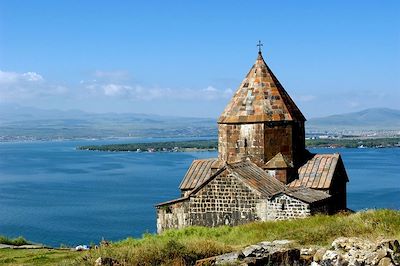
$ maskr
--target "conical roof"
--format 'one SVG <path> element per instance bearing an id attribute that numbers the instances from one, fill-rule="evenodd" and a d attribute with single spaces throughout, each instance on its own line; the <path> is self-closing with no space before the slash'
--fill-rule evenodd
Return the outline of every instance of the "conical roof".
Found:
<path id="1" fill-rule="evenodd" d="M 217 122 L 222 124 L 237 123 L 249 123 L 275 121 L 305 121 L 305 118 L 299 109 L 267 65 L 262 56 L 260 51 L 255 63 L 245 78 Z"/>

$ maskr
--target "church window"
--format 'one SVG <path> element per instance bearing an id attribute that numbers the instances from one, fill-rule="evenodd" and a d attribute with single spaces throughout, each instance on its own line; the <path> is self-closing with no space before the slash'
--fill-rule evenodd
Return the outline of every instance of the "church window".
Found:
<path id="1" fill-rule="evenodd" d="M 248 144 L 247 143 L 247 139 L 245 137 L 244 142 L 244 147 L 247 148 Z"/>

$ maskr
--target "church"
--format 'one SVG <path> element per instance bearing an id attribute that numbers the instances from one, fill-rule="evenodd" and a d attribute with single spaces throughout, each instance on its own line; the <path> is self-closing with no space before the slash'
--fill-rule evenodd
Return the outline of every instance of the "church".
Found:
<path id="1" fill-rule="evenodd" d="M 158 233 L 171 228 L 180 228 L 193 225 L 204 226 L 237 225 L 255 221 L 262 221 L 301 218 L 318 213 L 332 214 L 346 209 L 346 186 L 348 178 L 341 156 L 337 153 L 329 154 L 312 154 L 305 147 L 305 118 L 299 109 L 263 59 L 260 48 L 256 61 L 226 107 L 218 120 L 218 158 L 194 160 L 180 183 L 181 198 L 157 204 L 157 229 Z"/>

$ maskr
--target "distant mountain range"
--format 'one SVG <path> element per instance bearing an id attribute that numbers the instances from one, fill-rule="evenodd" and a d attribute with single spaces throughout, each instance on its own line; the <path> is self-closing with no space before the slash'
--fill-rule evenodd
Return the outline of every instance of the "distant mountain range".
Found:
<path id="1" fill-rule="evenodd" d="M 70 110 L 66 111 L 56 110 L 47 110 L 36 108 L 5 105 L 0 105 L 0 136 L 7 136 L 12 138 L 29 137 L 44 139 L 65 138 L 95 138 L 118 137 L 178 137 L 182 136 L 195 137 L 217 136 L 216 119 L 204 118 L 178 117 L 131 113 L 108 113 L 98 114 L 85 112 L 78 110 Z"/>
<path id="2" fill-rule="evenodd" d="M 86 138 L 126 137 L 131 136 L 136 137 L 213 137 L 217 137 L 217 126 L 215 118 L 199 118 L 166 116 L 131 113 L 111 113 L 97 114 L 74 110 L 63 111 L 59 110 L 50 110 L 12 105 L 0 104 L 0 140 L 27 139 Z M 387 130 L 400 129 L 400 110 L 384 108 L 373 108 L 357 112 L 310 119 L 306 123 L 306 132 L 328 130 L 332 131 L 339 130 Z"/>
<path id="3" fill-rule="evenodd" d="M 334 115 L 318 118 L 309 119 L 306 123 L 306 130 L 396 130 L 400 130 L 400 110 L 391 109 L 387 108 L 371 108 L 356 112 Z"/>

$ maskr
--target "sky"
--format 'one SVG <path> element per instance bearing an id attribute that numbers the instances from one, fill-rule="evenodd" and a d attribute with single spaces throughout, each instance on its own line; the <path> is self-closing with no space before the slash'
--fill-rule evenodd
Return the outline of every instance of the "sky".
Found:
<path id="1" fill-rule="evenodd" d="M 90 112 L 144 113 L 181 116 L 218 117 L 257 58 L 257 41 L 262 40 L 264 59 L 307 118 L 357 111 L 375 107 L 400 108 L 400 1 L 341 0 L 333 1 L 126 1 L 43 1 L 1 0 L 0 5 L 0 104 L 8 104 L 60 110 L 78 109 Z"/>

